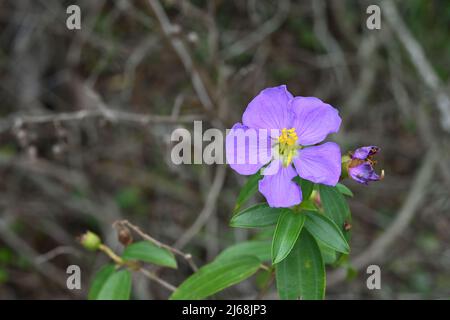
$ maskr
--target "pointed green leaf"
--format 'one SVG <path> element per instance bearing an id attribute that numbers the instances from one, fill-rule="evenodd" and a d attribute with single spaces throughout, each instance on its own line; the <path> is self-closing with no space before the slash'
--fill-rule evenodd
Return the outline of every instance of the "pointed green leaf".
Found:
<path id="1" fill-rule="evenodd" d="M 280 215 L 276 228 L 273 239 L 272 248 L 272 258 L 273 264 L 279 263 L 281 261 L 287 256 L 292 249 L 295 244 L 304 224 L 305 218 L 304 214 L 301 212 L 295 212 L 291 210 L 287 209 Z"/>
<path id="2" fill-rule="evenodd" d="M 302 299 L 306 300 L 317 299 L 323 299 L 325 295 L 325 269 L 320 250 L 315 240 L 304 227 L 294 247 L 288 257 L 276 265 L 276 273 L 277 289 L 281 299 Z"/>
<path id="3" fill-rule="evenodd" d="M 340 192 L 344 195 L 351 197 L 353 197 L 353 192 L 346 186 L 344 184 L 338 183 L 336 186 L 336 187 L 339 191 Z"/>
<path id="4" fill-rule="evenodd" d="M 248 256 L 239 256 L 231 260 L 218 260 L 204 266 L 184 281 L 171 296 L 170 299 L 175 300 L 180 300 L 201 299 L 205 298 L 242 281 L 254 274 L 258 269 L 260 265 L 260 260 L 254 257 Z"/>
<path id="5" fill-rule="evenodd" d="M 230 260 L 235 258 L 239 256 L 248 255 L 254 256 L 258 258 L 261 262 L 265 261 L 269 261 L 271 258 L 271 241 L 259 241 L 253 240 L 239 243 L 234 245 L 227 248 L 223 251 L 216 257 L 215 261 L 220 260 Z"/>
<path id="6" fill-rule="evenodd" d="M 106 264 L 108 265 L 103 266 L 95 275 L 92 281 L 92 282 L 91 286 L 89 290 L 88 297 L 89 300 L 93 300 L 97 299 L 97 297 L 100 291 L 108 278 L 113 274 L 115 270 L 115 266 L 111 264 Z"/>
<path id="7" fill-rule="evenodd" d="M 327 264 L 331 265 L 335 263 L 337 259 L 337 255 L 336 251 L 325 245 L 324 244 L 317 241 L 317 243 L 322 254 L 322 258 L 325 264 Z"/>
<path id="8" fill-rule="evenodd" d="M 257 172 L 257 173 L 251 176 L 244 185 L 241 189 L 237 199 L 234 211 L 235 212 L 239 211 L 239 210 L 250 198 L 252 196 L 257 192 L 258 188 L 258 183 L 262 176 L 260 172 Z"/>
<path id="9" fill-rule="evenodd" d="M 336 187 L 332 187 L 321 184 L 319 188 L 321 202 L 323 206 L 325 215 L 335 222 L 339 229 L 342 230 L 344 225 L 345 221 L 350 219 L 350 210 L 344 196 L 340 193 Z"/>
<path id="10" fill-rule="evenodd" d="M 344 253 L 349 253 L 350 248 L 343 234 L 332 220 L 325 216 L 325 215 L 310 211 L 304 213 L 306 216 L 305 226 L 308 230 L 316 239 L 320 241 L 325 245 L 337 251 Z"/>
<path id="11" fill-rule="evenodd" d="M 147 241 L 141 241 L 129 245 L 125 249 L 122 256 L 125 260 L 133 260 L 142 261 L 172 268 L 177 268 L 177 263 L 174 256 L 172 252 L 164 248 L 159 247 L 154 244 Z"/>
<path id="12" fill-rule="evenodd" d="M 234 227 L 253 228 L 264 227 L 276 224 L 277 221 L 280 214 L 284 209 L 278 208 L 270 208 L 267 204 L 263 203 L 252 206 L 246 209 L 232 217 L 230 224 L 230 226 Z"/>
<path id="13" fill-rule="evenodd" d="M 104 284 L 98 294 L 96 298 L 98 300 L 127 300 L 130 298 L 131 290 L 131 273 L 127 270 L 121 270 L 112 273 L 106 280 Z"/>

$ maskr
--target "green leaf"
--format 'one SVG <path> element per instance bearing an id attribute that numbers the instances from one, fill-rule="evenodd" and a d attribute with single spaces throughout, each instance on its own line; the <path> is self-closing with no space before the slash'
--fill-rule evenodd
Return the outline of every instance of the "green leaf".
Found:
<path id="1" fill-rule="evenodd" d="M 253 228 L 264 227 L 276 224 L 279 216 L 284 209 L 278 208 L 270 208 L 267 204 L 258 204 L 246 209 L 232 217 L 230 224 L 230 226 L 234 227 Z"/>
<path id="2" fill-rule="evenodd" d="M 325 268 L 320 250 L 314 238 L 310 234 L 304 227 L 293 249 L 286 259 L 276 265 L 276 273 L 277 289 L 281 299 L 302 299 L 306 300 L 317 299 L 323 299 L 325 295 Z"/>
<path id="3" fill-rule="evenodd" d="M 316 211 L 318 210 L 316 206 L 312 200 L 308 199 L 309 200 L 302 201 L 299 206 L 300 209 L 305 210 L 312 211 Z"/>
<path id="4" fill-rule="evenodd" d="M 121 270 L 112 273 L 106 280 L 98 294 L 96 298 L 98 300 L 127 300 L 130 298 L 131 290 L 131 273 L 127 270 Z"/>
<path id="5" fill-rule="evenodd" d="M 322 254 L 322 258 L 325 264 L 329 264 L 330 265 L 335 263 L 337 259 L 337 256 L 336 251 L 325 245 L 324 244 L 317 241 L 317 243 Z"/>
<path id="6" fill-rule="evenodd" d="M 275 270 L 270 269 L 268 270 L 262 270 L 256 274 L 255 279 L 255 283 L 259 290 L 266 291 L 271 284 L 273 277 L 273 271 Z"/>
<path id="7" fill-rule="evenodd" d="M 295 244 L 304 224 L 305 220 L 305 215 L 301 212 L 295 212 L 291 210 L 287 209 L 280 215 L 275 231 L 272 244 L 272 258 L 273 264 L 279 263 L 281 261 L 289 254 Z"/>
<path id="8" fill-rule="evenodd" d="M 275 229 L 275 225 L 270 225 L 272 226 L 264 227 L 259 229 L 260 231 L 253 236 L 252 237 L 253 240 L 272 240 Z"/>
<path id="9" fill-rule="evenodd" d="M 324 209 L 325 215 L 335 222 L 339 229 L 342 230 L 346 220 L 350 219 L 350 211 L 347 203 L 344 197 L 338 190 L 336 187 L 332 187 L 321 184 L 319 186 L 320 198 Z"/>
<path id="10" fill-rule="evenodd" d="M 111 264 L 106 264 L 108 265 L 103 266 L 95 275 L 90 288 L 89 290 L 88 297 L 89 300 L 93 300 L 97 299 L 97 297 L 103 286 L 108 278 L 113 274 L 115 270 L 115 266 Z"/>
<path id="11" fill-rule="evenodd" d="M 305 226 L 308 230 L 316 239 L 320 241 L 327 246 L 337 251 L 344 253 L 349 253 L 350 248 L 343 234 L 339 229 L 334 222 L 327 217 L 325 215 L 309 211 L 310 212 L 305 212 L 306 217 Z"/>
<path id="12" fill-rule="evenodd" d="M 172 268 L 177 268 L 177 263 L 174 256 L 172 252 L 164 248 L 159 247 L 153 244 L 148 241 L 140 241 L 132 244 L 126 247 L 123 253 L 122 257 L 126 260 L 135 260 L 142 261 Z"/>
<path id="13" fill-rule="evenodd" d="M 216 257 L 215 261 L 222 260 L 231 260 L 239 256 L 248 255 L 254 256 L 254 257 L 258 258 L 261 262 L 265 261 L 269 261 L 271 258 L 271 241 L 257 241 L 253 240 L 239 243 L 234 245 L 227 248 L 223 251 Z"/>
<path id="14" fill-rule="evenodd" d="M 308 200 L 314 188 L 314 183 L 308 180 L 303 179 L 298 176 L 294 178 L 294 180 L 295 182 L 300 185 L 300 186 L 302 193 L 303 200 Z"/>
<path id="15" fill-rule="evenodd" d="M 184 281 L 171 296 L 170 299 L 177 300 L 203 299 L 224 289 L 242 281 L 254 274 L 258 269 L 260 265 L 260 260 L 254 257 L 248 256 L 239 256 L 232 260 L 218 260 L 204 266 Z"/>
<path id="16" fill-rule="evenodd" d="M 344 195 L 351 197 L 353 197 L 354 196 L 352 191 L 346 186 L 344 184 L 338 183 L 336 186 L 336 187 L 339 191 L 341 193 Z"/>
<path id="17" fill-rule="evenodd" d="M 254 195 L 258 189 L 258 184 L 259 180 L 263 177 L 259 171 L 258 172 L 250 177 L 244 185 L 240 191 L 239 195 L 238 196 L 234 210 L 234 212 L 237 212 L 242 206 L 244 204 L 248 201 L 250 197 Z"/>

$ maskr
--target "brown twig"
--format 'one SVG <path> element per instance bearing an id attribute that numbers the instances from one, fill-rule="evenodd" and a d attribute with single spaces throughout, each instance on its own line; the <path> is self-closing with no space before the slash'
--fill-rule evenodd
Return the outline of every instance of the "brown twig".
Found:
<path id="1" fill-rule="evenodd" d="M 117 255 L 112 249 L 102 243 L 98 249 L 105 253 L 111 260 L 113 260 L 116 265 L 125 267 L 133 271 L 138 271 L 145 275 L 148 278 L 156 282 L 165 288 L 172 292 L 176 290 L 176 287 L 167 282 L 159 277 L 154 273 L 142 267 L 139 262 L 133 261 L 128 261 Z"/>
<path id="2" fill-rule="evenodd" d="M 193 224 L 191 226 L 178 240 L 173 247 L 182 248 L 198 233 L 208 220 L 211 215 L 215 209 L 217 204 L 217 199 L 222 189 L 225 178 L 226 168 L 225 166 L 220 166 L 216 169 L 216 173 L 210 190 L 207 196 L 204 207 Z"/>
<path id="3" fill-rule="evenodd" d="M 287 18 L 289 14 L 290 4 L 290 0 L 284 0 L 277 2 L 277 10 L 274 16 L 270 19 L 265 22 L 256 30 L 238 40 L 226 48 L 222 55 L 225 60 L 228 60 L 233 58 L 244 53 L 258 44 L 262 42 L 269 37 L 269 36 L 280 28 Z"/>
<path id="4" fill-rule="evenodd" d="M 198 96 L 200 101 L 205 109 L 211 111 L 213 108 L 213 102 L 199 73 L 195 68 L 193 60 L 188 50 L 182 40 L 176 37 L 173 37 L 175 27 L 170 21 L 162 6 L 158 0 L 147 0 L 158 21 L 164 34 L 168 39 L 172 47 L 179 57 L 186 71 L 191 76 L 191 81 L 195 91 Z"/>
<path id="5" fill-rule="evenodd" d="M 442 128 L 448 132 L 450 131 L 450 99 L 446 92 L 444 91 L 440 80 L 426 56 L 423 49 L 414 37 L 399 14 L 395 5 L 391 0 L 386 0 L 382 2 L 382 9 L 387 21 L 391 25 L 393 33 L 395 33 L 409 55 L 412 62 L 422 79 L 425 85 L 434 92 L 436 105 L 441 115 L 440 119 Z"/>
<path id="6" fill-rule="evenodd" d="M 193 270 L 197 272 L 198 268 L 194 262 L 190 253 L 185 253 L 178 249 L 170 246 L 159 241 L 154 238 L 143 231 L 137 226 L 134 225 L 127 220 L 119 220 L 121 221 L 117 221 L 112 225 L 119 225 L 123 227 L 127 227 L 131 229 L 144 239 L 158 246 L 159 247 L 166 249 L 174 253 L 175 254 L 180 256 L 185 259 Z"/>
<path id="7" fill-rule="evenodd" d="M 88 118 L 104 117 L 109 120 L 144 124 L 157 123 L 190 123 L 195 120 L 199 120 L 204 117 L 201 115 L 192 115 L 173 117 L 174 116 L 153 115 L 127 112 L 110 109 L 108 111 L 97 109 L 87 109 L 71 112 L 35 115 L 23 115 L 15 116 L 13 121 L 8 121 L 0 125 L 0 130 L 4 131 L 11 128 L 15 125 L 47 123 L 54 122 L 61 122 L 82 120 Z"/>
<path id="8" fill-rule="evenodd" d="M 139 271 L 147 277 L 152 280 L 153 280 L 170 291 L 174 292 L 176 289 L 177 288 L 164 280 L 160 278 L 154 273 L 146 269 L 142 268 Z"/>

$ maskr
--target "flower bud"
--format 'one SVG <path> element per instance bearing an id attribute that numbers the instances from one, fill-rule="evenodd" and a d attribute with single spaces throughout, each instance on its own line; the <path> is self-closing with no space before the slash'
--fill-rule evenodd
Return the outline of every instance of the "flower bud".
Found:
<path id="1" fill-rule="evenodd" d="M 129 229 L 125 227 L 121 227 L 118 231 L 118 238 L 119 242 L 123 245 L 126 246 L 130 245 L 133 241 L 133 238 Z"/>
<path id="2" fill-rule="evenodd" d="M 100 246 L 102 243 L 100 237 L 96 234 L 90 231 L 85 232 L 80 238 L 80 242 L 84 248 L 85 248 L 92 251 L 98 250 Z"/>
<path id="3" fill-rule="evenodd" d="M 379 152 L 380 148 L 375 146 L 368 146 L 364 147 L 361 147 L 350 153 L 349 155 L 342 158 L 342 173 L 344 177 L 348 176 L 357 182 L 363 184 L 367 184 L 372 181 L 376 181 L 381 180 L 384 176 L 384 171 L 381 172 L 381 176 L 375 173 L 374 166 L 377 162 L 373 158 L 374 155 Z"/>

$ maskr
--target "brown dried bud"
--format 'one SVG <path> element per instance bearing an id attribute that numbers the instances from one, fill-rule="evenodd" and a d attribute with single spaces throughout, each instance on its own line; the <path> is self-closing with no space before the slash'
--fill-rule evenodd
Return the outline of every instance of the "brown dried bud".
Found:
<path id="1" fill-rule="evenodd" d="M 133 241 L 133 238 L 129 229 L 123 226 L 119 228 L 118 233 L 118 239 L 121 244 L 125 246 L 126 246 L 130 245 Z"/>

